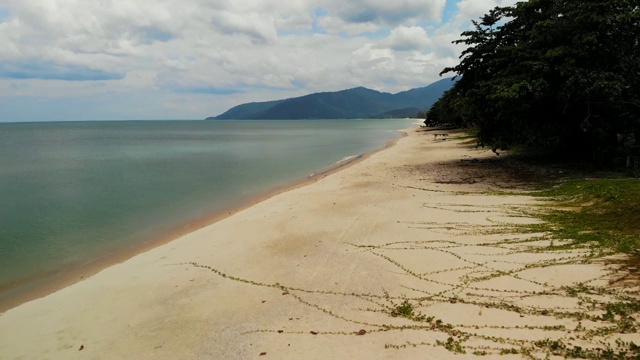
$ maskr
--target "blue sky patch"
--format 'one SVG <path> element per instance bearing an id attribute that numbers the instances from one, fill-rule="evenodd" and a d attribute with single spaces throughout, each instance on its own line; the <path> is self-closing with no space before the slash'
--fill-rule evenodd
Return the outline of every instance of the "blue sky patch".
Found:
<path id="1" fill-rule="evenodd" d="M 321 17 L 326 16 L 329 14 L 327 10 L 321 7 L 319 7 L 314 10 L 314 16 L 317 17 Z"/>
<path id="2" fill-rule="evenodd" d="M 123 79 L 125 74 L 114 73 L 82 66 L 61 64 L 48 61 L 33 60 L 22 62 L 4 62 L 0 63 L 0 78 L 23 79 L 63 80 L 70 81 L 116 80 Z"/>
<path id="3" fill-rule="evenodd" d="M 314 10 L 313 15 L 313 20 L 311 26 L 311 33 L 325 33 L 325 29 L 322 28 L 318 22 L 318 18 L 326 16 L 329 14 L 327 10 L 323 8 L 319 7 Z"/>
<path id="4" fill-rule="evenodd" d="M 141 30 L 140 34 L 142 38 L 142 43 L 149 44 L 155 42 L 166 42 L 171 40 L 175 38 L 175 35 L 169 32 L 162 30 L 158 28 L 149 26 L 150 27 L 144 27 L 139 30 Z"/>
<path id="5" fill-rule="evenodd" d="M 0 7 L 0 23 L 4 22 L 4 20 L 5 20 L 11 16 L 11 11 L 7 8 Z"/>
<path id="6" fill-rule="evenodd" d="M 449 22 L 449 21 L 453 20 L 458 11 L 458 6 L 457 8 L 458 1 L 452 0 L 447 0 L 446 3 L 443 13 L 442 18 L 442 22 L 445 23 Z"/>
<path id="7" fill-rule="evenodd" d="M 294 87 L 302 89 L 306 86 L 307 82 L 306 81 L 298 80 L 294 80 L 296 79 L 290 81 L 290 82 Z"/>

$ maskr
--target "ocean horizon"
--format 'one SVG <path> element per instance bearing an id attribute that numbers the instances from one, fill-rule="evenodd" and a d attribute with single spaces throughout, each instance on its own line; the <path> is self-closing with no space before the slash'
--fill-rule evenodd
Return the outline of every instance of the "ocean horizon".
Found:
<path id="1" fill-rule="evenodd" d="M 411 127 L 415 119 L 367 120 L 145 120 L 34 122 L 0 123 L 0 271 L 0 302 L 53 279 L 61 273 L 92 263 L 174 232 L 194 221 L 215 215 L 240 205 L 260 195 L 330 169 L 340 163 L 378 149 L 401 135 L 397 130 Z"/>

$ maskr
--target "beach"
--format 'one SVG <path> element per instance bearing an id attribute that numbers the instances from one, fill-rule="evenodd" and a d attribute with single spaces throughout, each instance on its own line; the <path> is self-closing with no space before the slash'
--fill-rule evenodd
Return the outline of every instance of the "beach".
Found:
<path id="1" fill-rule="evenodd" d="M 19 303 L 59 289 L 108 266 L 199 228 L 282 190 L 292 183 L 309 180 L 310 174 L 323 173 L 382 147 L 388 142 L 401 136 L 397 130 L 411 125 L 412 119 L 390 120 L 361 119 L 357 120 L 255 121 L 150 121 L 50 122 L 19 124 L 0 124 L 0 261 L 0 313 Z"/>
<path id="2" fill-rule="evenodd" d="M 519 233 L 519 226 L 540 222 L 529 211 L 545 204 L 517 188 L 502 188 L 506 180 L 493 178 L 473 166 L 496 157 L 489 149 L 476 148 L 463 132 L 428 132 L 412 129 L 392 146 L 358 160 L 354 164 L 278 194 L 220 220 L 112 266 L 56 292 L 18 306 L 0 315 L 0 359 L 448 359 L 476 358 L 477 354 L 509 358 L 561 356 L 566 353 L 553 353 L 559 339 L 565 348 L 593 349 L 620 341 L 640 341 L 637 331 L 610 330 L 611 323 L 595 319 L 604 309 L 588 305 L 628 300 L 627 288 L 602 292 L 579 290 L 579 297 L 567 290 L 579 285 L 590 289 L 609 288 L 615 270 L 602 259 L 593 259 L 584 248 L 545 252 L 548 240 L 536 240 L 536 233 Z"/>

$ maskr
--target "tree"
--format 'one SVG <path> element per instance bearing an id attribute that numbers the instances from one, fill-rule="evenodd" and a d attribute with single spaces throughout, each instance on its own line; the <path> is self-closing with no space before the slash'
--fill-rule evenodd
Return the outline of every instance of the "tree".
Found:
<path id="1" fill-rule="evenodd" d="M 455 41 L 469 46 L 462 54 L 459 65 L 444 69 L 442 73 L 454 72 L 462 78 L 428 111 L 426 125 L 447 123 L 463 126 L 478 126 L 480 142 L 493 147 L 507 147 L 515 145 L 542 146 L 567 154 L 586 154 L 600 158 L 620 149 L 620 139 L 629 139 L 637 148 L 640 131 L 640 0 L 530 0 L 511 7 L 497 7 L 473 23 L 475 29 L 461 33 L 462 39 Z"/>

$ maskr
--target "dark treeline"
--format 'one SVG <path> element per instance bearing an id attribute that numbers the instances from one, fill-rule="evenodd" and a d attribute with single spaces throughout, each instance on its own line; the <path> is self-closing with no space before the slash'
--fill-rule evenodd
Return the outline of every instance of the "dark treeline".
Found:
<path id="1" fill-rule="evenodd" d="M 530 0 L 511 7 L 497 7 L 473 23 L 474 29 L 463 33 L 457 43 L 468 45 L 457 66 L 444 69 L 441 75 L 452 72 L 457 74 L 459 81 L 428 111 L 426 124 L 430 126 L 447 124 L 462 127 L 478 127 L 480 144 L 495 148 L 508 148 L 513 146 L 540 147 L 575 157 L 586 157 L 597 162 L 610 162 L 616 159 L 632 163 L 638 159 L 637 149 L 640 136 L 640 0 Z"/>

